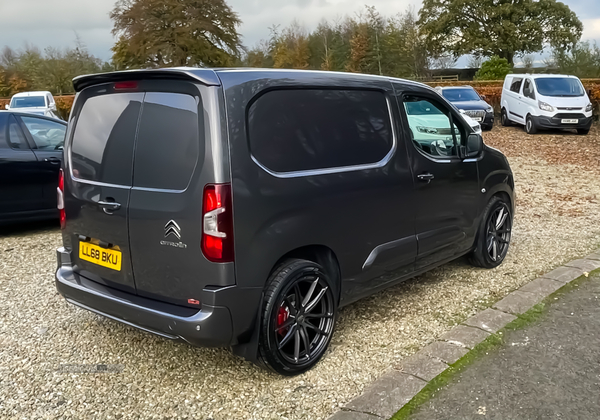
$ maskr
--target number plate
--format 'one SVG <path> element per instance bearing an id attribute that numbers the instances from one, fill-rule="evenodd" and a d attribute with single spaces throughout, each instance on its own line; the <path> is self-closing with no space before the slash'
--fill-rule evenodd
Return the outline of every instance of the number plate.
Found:
<path id="1" fill-rule="evenodd" d="M 482 120 L 482 118 L 480 117 L 473 117 L 472 119 L 477 122 L 481 122 Z"/>
<path id="2" fill-rule="evenodd" d="M 80 242 L 79 247 L 79 258 L 83 260 L 91 262 L 98 265 L 112 269 L 117 271 L 121 271 L 121 265 L 122 253 L 116 250 L 103 248 L 99 246 L 86 242 Z"/>
<path id="3" fill-rule="evenodd" d="M 561 119 L 561 123 L 566 124 L 576 124 L 578 123 L 578 119 Z"/>

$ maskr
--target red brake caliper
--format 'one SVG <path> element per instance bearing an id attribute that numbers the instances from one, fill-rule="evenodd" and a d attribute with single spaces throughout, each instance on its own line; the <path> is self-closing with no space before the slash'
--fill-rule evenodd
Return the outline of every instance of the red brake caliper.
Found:
<path id="1" fill-rule="evenodd" d="M 281 326 L 286 322 L 289 317 L 289 313 L 288 309 L 281 306 L 279 309 L 277 317 L 277 327 Z M 285 328 L 280 330 L 277 332 L 281 335 L 285 335 L 283 334 L 287 333 L 288 328 Z"/>

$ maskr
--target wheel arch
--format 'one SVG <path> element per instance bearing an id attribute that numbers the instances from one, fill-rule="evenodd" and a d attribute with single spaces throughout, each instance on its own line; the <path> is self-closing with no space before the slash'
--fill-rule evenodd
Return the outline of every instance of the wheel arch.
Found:
<path id="1" fill-rule="evenodd" d="M 319 264 L 324 270 L 327 275 L 328 275 L 334 289 L 334 297 L 336 300 L 336 304 L 339 304 L 341 289 L 341 272 L 339 262 L 337 257 L 333 250 L 325 245 L 314 244 L 312 245 L 307 245 L 293 249 L 282 256 L 279 259 L 272 268 L 272 271 L 286 260 L 291 259 L 304 259 Z"/>

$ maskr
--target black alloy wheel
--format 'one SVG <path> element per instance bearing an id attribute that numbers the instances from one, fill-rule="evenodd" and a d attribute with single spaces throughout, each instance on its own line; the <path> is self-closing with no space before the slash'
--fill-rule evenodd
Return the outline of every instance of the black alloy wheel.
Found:
<path id="1" fill-rule="evenodd" d="M 497 206 L 489 218 L 487 225 L 487 238 L 486 242 L 487 246 L 487 252 L 490 259 L 495 262 L 503 260 L 507 253 L 510 241 L 511 233 L 511 221 L 510 212 L 505 202 L 498 206 Z"/>
<path id="2" fill-rule="evenodd" d="M 262 362 L 273 370 L 284 375 L 296 375 L 309 369 L 317 363 L 326 351 L 332 336 L 335 323 L 336 307 L 333 293 L 327 277 L 319 265 L 310 261 L 296 259 L 287 261 L 272 273 L 265 296 L 265 302 L 260 334 L 259 349 Z"/>
<path id="3" fill-rule="evenodd" d="M 494 268 L 500 265 L 506 257 L 509 248 L 513 221 L 510 204 L 503 198 L 499 196 L 494 196 L 486 206 L 476 239 L 475 248 L 469 257 L 470 262 L 475 266 L 486 268 Z"/>

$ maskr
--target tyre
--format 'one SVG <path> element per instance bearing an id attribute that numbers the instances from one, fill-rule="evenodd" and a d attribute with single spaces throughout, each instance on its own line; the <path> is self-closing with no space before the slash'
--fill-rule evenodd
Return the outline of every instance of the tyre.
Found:
<path id="1" fill-rule="evenodd" d="M 526 119 L 525 130 L 528 134 L 532 135 L 537 133 L 537 128 L 535 123 L 533 119 L 529 114 Z"/>
<path id="2" fill-rule="evenodd" d="M 494 268 L 500 265 L 506 257 L 510 243 L 513 217 L 509 203 L 500 197 L 494 196 L 486 206 L 478 232 L 475 244 L 475 249 L 471 254 L 469 259 L 472 265 L 485 268 Z"/>
<path id="3" fill-rule="evenodd" d="M 577 133 L 580 135 L 587 135 L 589 133 L 590 129 L 588 128 L 586 129 L 577 129 Z"/>
<path id="4" fill-rule="evenodd" d="M 509 119 L 505 108 L 502 108 L 501 113 L 501 125 L 506 127 L 512 125 L 510 120 Z"/>
<path id="5" fill-rule="evenodd" d="M 320 266 L 314 262 L 298 259 L 289 259 L 275 269 L 269 278 L 263 304 L 259 336 L 259 361 L 265 366 L 282 375 L 291 376 L 305 372 L 314 366 L 321 358 L 327 349 L 333 334 L 337 309 L 330 281 Z"/>

